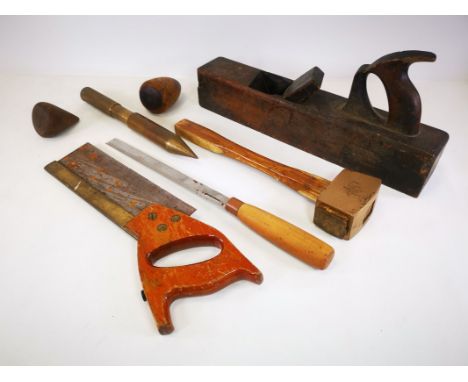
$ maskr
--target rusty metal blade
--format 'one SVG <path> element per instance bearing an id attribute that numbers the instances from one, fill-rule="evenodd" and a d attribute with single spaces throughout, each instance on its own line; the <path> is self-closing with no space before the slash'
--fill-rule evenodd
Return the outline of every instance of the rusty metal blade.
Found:
<path id="1" fill-rule="evenodd" d="M 59 162 L 54 161 L 45 166 L 45 170 L 65 185 L 76 194 L 85 200 L 100 212 L 126 231 L 134 237 L 134 233 L 126 228 L 127 223 L 135 217 L 133 215 L 114 202 L 105 195 L 91 186 L 84 180 Z"/>
<path id="2" fill-rule="evenodd" d="M 190 216 L 196 209 L 161 188 L 106 154 L 89 143 L 87 143 L 62 159 L 58 162 L 82 179 L 93 188 L 103 194 L 111 201 L 132 215 L 135 216 L 151 204 L 160 204 L 177 210 Z M 80 195 L 85 199 L 85 196 Z"/>

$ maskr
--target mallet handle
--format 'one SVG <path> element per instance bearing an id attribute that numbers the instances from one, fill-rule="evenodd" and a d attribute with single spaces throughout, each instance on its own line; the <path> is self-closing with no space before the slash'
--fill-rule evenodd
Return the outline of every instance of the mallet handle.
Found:
<path id="1" fill-rule="evenodd" d="M 176 122 L 175 129 L 177 134 L 206 149 L 218 154 L 222 154 L 226 156 L 237 160 L 257 169 L 279 181 L 296 191 L 307 198 L 315 201 L 320 193 L 330 184 L 330 181 L 320 177 L 295 168 L 290 167 L 272 160 L 237 144 L 229 140 L 209 129 L 186 119 Z"/>

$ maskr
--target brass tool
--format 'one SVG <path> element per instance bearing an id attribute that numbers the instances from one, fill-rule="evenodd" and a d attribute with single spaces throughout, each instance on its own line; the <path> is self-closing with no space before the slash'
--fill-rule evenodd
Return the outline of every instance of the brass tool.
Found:
<path id="1" fill-rule="evenodd" d="M 171 153 L 197 158 L 196 154 L 191 150 L 181 138 L 167 129 L 138 113 L 132 112 L 113 100 L 89 87 L 82 88 L 80 95 L 82 99 L 108 115 L 119 120 L 124 123 L 130 128 L 158 145 Z"/>
<path id="2" fill-rule="evenodd" d="M 132 236 L 138 240 L 138 266 L 143 288 L 142 296 L 149 304 L 160 334 L 167 334 L 173 331 L 169 307 L 174 300 L 179 298 L 213 293 L 238 280 L 247 280 L 258 284 L 262 283 L 262 274 L 221 232 L 189 216 L 195 209 L 107 155 L 90 144 L 85 144 L 60 160 L 49 163 L 45 168 L 53 176 Z M 204 245 L 220 248 L 220 253 L 211 259 L 193 264 L 171 267 L 158 267 L 154 262 L 178 250 Z"/>
<path id="3" fill-rule="evenodd" d="M 214 202 L 236 216 L 251 229 L 272 243 L 299 259 L 312 266 L 324 270 L 332 260 L 334 253 L 333 248 L 319 239 L 298 227 L 254 206 L 245 203 L 233 197 L 230 198 L 204 185 L 141 151 L 118 139 L 114 139 L 107 144 L 142 164 L 154 170 L 169 179 L 205 198 Z"/>
<path id="4" fill-rule="evenodd" d="M 362 228 L 372 212 L 381 183 L 380 179 L 364 174 L 346 169 L 342 170 L 332 181 L 323 178 L 272 160 L 235 143 L 207 128 L 185 119 L 176 123 L 176 132 L 184 138 L 208 150 L 237 160 L 261 171 L 286 185 L 305 197 L 315 202 L 314 223 L 327 232 L 342 239 L 350 239 Z"/>

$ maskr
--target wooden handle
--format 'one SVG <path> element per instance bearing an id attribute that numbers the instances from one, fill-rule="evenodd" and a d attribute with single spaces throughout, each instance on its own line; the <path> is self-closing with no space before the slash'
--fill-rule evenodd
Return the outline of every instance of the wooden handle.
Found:
<path id="1" fill-rule="evenodd" d="M 418 62 L 430 62 L 435 61 L 436 57 L 434 53 L 422 51 L 403 51 L 390 54 L 382 57 L 367 67 L 367 71 L 378 76 L 384 85 L 387 95 L 389 110 L 388 118 L 386 122 L 387 126 L 408 135 L 415 135 L 419 132 L 421 113 L 421 100 L 418 92 L 416 88 L 409 78 L 408 73 L 409 66 L 413 63 Z"/>
<path id="2" fill-rule="evenodd" d="M 330 184 L 330 181 L 295 168 L 290 167 L 272 160 L 254 152 L 229 140 L 209 129 L 186 119 L 176 122 L 175 129 L 177 134 L 206 149 L 218 154 L 222 154 L 226 156 L 237 160 L 257 169 L 279 181 L 296 191 L 307 198 L 315 201 L 320 193 Z"/>
<path id="3" fill-rule="evenodd" d="M 263 278 L 261 272 L 219 231 L 178 211 L 159 205 L 151 205 L 126 224 L 125 229 L 138 238 L 138 264 L 144 292 L 161 334 L 168 334 L 174 330 L 170 314 L 170 304 L 176 299 L 184 297 L 211 294 L 238 280 L 247 280 L 260 284 Z M 170 267 L 161 267 L 152 265 L 159 259 L 180 250 L 205 245 L 216 247 L 222 249 L 218 255 L 208 260 L 192 264 Z"/>
<path id="4" fill-rule="evenodd" d="M 314 236 L 294 225 L 252 205 L 246 204 L 235 198 L 230 198 L 226 206 L 226 210 L 237 216 L 242 222 L 254 231 L 272 243 L 304 262 L 318 269 L 326 269 L 333 258 L 334 249 L 324 242 Z"/>

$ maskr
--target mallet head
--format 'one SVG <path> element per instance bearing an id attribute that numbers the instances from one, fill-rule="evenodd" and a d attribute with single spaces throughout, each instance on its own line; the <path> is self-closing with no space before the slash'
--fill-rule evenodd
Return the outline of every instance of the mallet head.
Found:
<path id="1" fill-rule="evenodd" d="M 345 239 L 350 239 L 360 230 L 367 220 L 371 213 L 381 184 L 381 180 L 377 178 L 357 172 L 346 169 L 339 174 L 317 198 L 314 217 L 314 223 L 327 232 L 337 237 Z"/>

